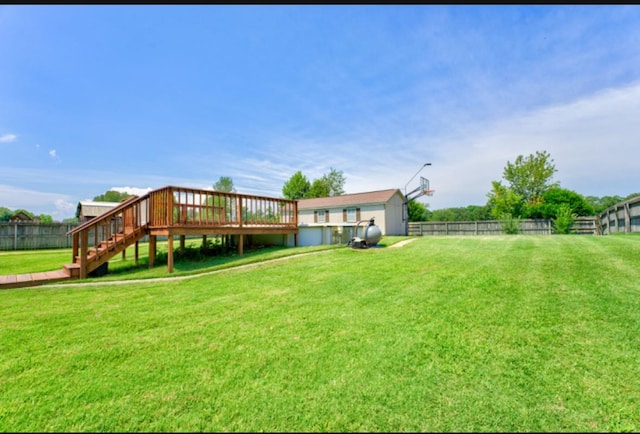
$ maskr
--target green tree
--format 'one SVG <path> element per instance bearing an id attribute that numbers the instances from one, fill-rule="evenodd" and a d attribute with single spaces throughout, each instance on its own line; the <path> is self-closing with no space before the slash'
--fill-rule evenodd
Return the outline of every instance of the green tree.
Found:
<path id="1" fill-rule="evenodd" d="M 40 214 L 38 217 L 39 221 L 43 223 L 53 223 L 53 219 L 51 215 L 44 214 Z"/>
<path id="2" fill-rule="evenodd" d="M 640 196 L 640 193 L 633 193 L 623 197 L 618 195 L 598 197 L 594 196 L 586 196 L 585 199 L 593 206 L 595 214 L 599 214 L 605 211 L 610 207 L 617 204 L 638 196 Z"/>
<path id="3" fill-rule="evenodd" d="M 495 218 L 502 219 L 504 215 L 519 216 L 523 201 L 523 197 L 510 187 L 504 185 L 499 181 L 492 181 L 492 191 L 488 195 L 488 201 L 487 205 L 491 211 L 491 213 Z"/>
<path id="4" fill-rule="evenodd" d="M 305 195 L 305 198 L 313 198 L 326 197 L 330 196 L 330 187 L 324 178 L 315 179 L 311 185 L 308 191 Z"/>
<path id="5" fill-rule="evenodd" d="M 491 214 L 489 207 L 486 205 L 482 206 L 472 205 L 465 207 L 455 207 L 436 210 L 430 213 L 429 221 L 469 221 L 490 220 L 494 218 Z"/>
<path id="6" fill-rule="evenodd" d="M 288 199 L 316 198 L 321 197 L 338 196 L 345 193 L 344 188 L 345 179 L 342 172 L 330 167 L 330 171 L 321 177 L 310 182 L 306 176 L 300 171 L 296 172 L 283 186 L 283 196 Z"/>
<path id="7" fill-rule="evenodd" d="M 593 205 L 578 193 L 571 190 L 565 189 L 559 187 L 555 187 L 545 191 L 537 203 L 525 204 L 522 213 L 523 218 L 538 218 L 551 219 L 556 218 L 564 205 L 568 205 L 571 212 L 577 216 L 590 216 L 595 215 L 595 211 Z"/>
<path id="8" fill-rule="evenodd" d="M 303 175 L 301 171 L 297 171 L 284 185 L 282 190 L 283 196 L 287 199 L 292 200 L 296 200 L 301 199 L 306 197 L 311 187 L 311 185 L 309 181 L 305 175 Z"/>
<path id="9" fill-rule="evenodd" d="M 9 209 L 5 207 L 0 207 L 0 222 L 8 222 L 13 215 L 13 212 Z"/>
<path id="10" fill-rule="evenodd" d="M 133 195 L 125 192 L 120 192 L 113 190 L 109 190 L 103 194 L 93 198 L 93 201 L 102 202 L 120 202 L 125 199 Z"/>
<path id="11" fill-rule="evenodd" d="M 321 181 L 327 186 L 328 190 L 328 196 L 339 196 L 345 193 L 344 189 L 345 179 L 343 171 L 339 171 L 331 167 L 329 173 L 322 176 Z"/>
<path id="12" fill-rule="evenodd" d="M 216 191 L 225 192 L 234 192 L 236 191 L 231 177 L 221 176 L 220 176 L 218 181 L 213 185 L 213 189 Z"/>
<path id="13" fill-rule="evenodd" d="M 519 155 L 516 159 L 514 163 L 508 162 L 504 169 L 503 176 L 515 194 L 521 196 L 524 203 L 535 203 L 542 195 L 546 191 L 550 188 L 559 186 L 551 181 L 556 171 L 557 171 L 550 155 L 547 151 L 536 151 L 535 155 L 531 154 L 526 157 Z"/>
<path id="14" fill-rule="evenodd" d="M 431 221 L 439 222 L 452 221 L 458 221 L 458 216 L 453 208 L 445 208 L 441 209 L 435 210 L 430 214 L 429 219 Z"/>
<path id="15" fill-rule="evenodd" d="M 408 203 L 408 222 L 416 222 L 427 221 L 429 216 L 428 210 L 426 205 L 422 203 L 415 200 L 410 200 Z"/>

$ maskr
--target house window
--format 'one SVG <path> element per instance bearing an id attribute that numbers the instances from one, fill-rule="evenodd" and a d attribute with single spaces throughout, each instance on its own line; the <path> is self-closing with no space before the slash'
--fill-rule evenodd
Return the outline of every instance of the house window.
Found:
<path id="1" fill-rule="evenodd" d="M 326 221 L 326 211 L 324 210 L 319 210 L 317 213 L 317 222 L 320 223 L 325 223 Z"/>
<path id="2" fill-rule="evenodd" d="M 314 223 L 328 223 L 330 215 L 329 214 L 329 210 L 315 210 L 314 213 Z"/>
<path id="3" fill-rule="evenodd" d="M 346 222 L 355 222 L 359 220 L 360 218 L 360 208 L 354 208 L 349 208 L 343 209 L 343 221 Z"/>

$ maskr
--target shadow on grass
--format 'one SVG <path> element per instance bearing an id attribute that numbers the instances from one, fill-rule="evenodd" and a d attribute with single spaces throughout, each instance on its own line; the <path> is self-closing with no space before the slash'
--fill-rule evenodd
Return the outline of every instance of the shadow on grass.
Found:
<path id="1" fill-rule="evenodd" d="M 82 281 L 102 281 L 148 279 L 163 277 L 174 277 L 199 274 L 219 270 L 281 258 L 335 249 L 347 249 L 346 244 L 340 244 L 298 247 L 278 246 L 245 246 L 244 253 L 241 257 L 235 249 L 223 249 L 216 246 L 212 248 L 195 244 L 185 246 L 183 252 L 178 248 L 174 249 L 174 271 L 169 273 L 167 267 L 168 257 L 165 245 L 159 245 L 153 267 L 149 269 L 147 256 L 142 253 L 136 265 L 134 258 L 129 255 L 126 259 L 113 258 L 109 263 L 107 274 L 97 277 L 90 277 Z M 383 249 L 401 241 L 413 237 L 397 236 L 386 236 L 375 246 L 368 249 Z M 71 282 L 79 282 L 75 280 Z"/>

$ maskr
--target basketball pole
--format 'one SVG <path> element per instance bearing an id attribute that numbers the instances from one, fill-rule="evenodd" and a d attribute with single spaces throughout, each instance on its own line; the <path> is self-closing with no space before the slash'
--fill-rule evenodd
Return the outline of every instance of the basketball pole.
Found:
<path id="1" fill-rule="evenodd" d="M 413 180 L 424 167 L 429 166 L 432 164 L 429 162 L 425 162 L 420 168 L 411 178 L 406 184 L 404 188 L 404 207 L 405 219 L 404 217 L 405 225 L 405 236 L 408 236 L 408 221 L 409 217 L 408 212 L 408 206 L 409 200 L 407 196 L 407 187 L 409 183 Z"/>

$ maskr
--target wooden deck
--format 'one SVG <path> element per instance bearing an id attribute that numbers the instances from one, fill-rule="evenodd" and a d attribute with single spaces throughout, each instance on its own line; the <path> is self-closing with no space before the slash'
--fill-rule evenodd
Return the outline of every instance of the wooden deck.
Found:
<path id="1" fill-rule="evenodd" d="M 243 237 L 247 235 L 272 234 L 292 235 L 297 246 L 297 202 L 283 199 L 169 186 L 138 196 L 131 197 L 113 209 L 77 227 L 68 233 L 73 235 L 72 264 L 65 265 L 65 270 L 74 278 L 86 278 L 88 274 L 131 245 L 135 244 L 135 259 L 138 259 L 138 242 L 143 236 L 149 235 L 149 267 L 153 266 L 156 255 L 157 236 L 168 236 L 168 271 L 173 272 L 173 247 L 174 237 L 179 236 L 182 244 L 186 235 L 238 235 L 238 254 L 243 255 Z"/>
<path id="2" fill-rule="evenodd" d="M 174 237 L 179 237 L 182 246 L 187 235 L 238 235 L 238 253 L 243 254 L 243 236 L 248 235 L 271 234 L 294 235 L 294 245 L 297 245 L 297 201 L 241 194 L 168 186 L 141 196 L 130 197 L 114 208 L 95 218 L 78 226 L 69 232 L 73 236 L 72 262 L 64 265 L 60 271 L 0 276 L 0 289 L 4 289 L 33 286 L 70 279 L 85 278 L 116 255 L 134 244 L 135 261 L 138 262 L 138 243 L 145 236 L 149 236 L 149 267 L 153 266 L 156 256 L 158 236 L 167 236 L 168 246 L 168 271 L 173 272 L 173 249 Z"/>
<path id="3" fill-rule="evenodd" d="M 72 278 L 63 269 L 54 271 L 31 273 L 12 275 L 0 275 L 0 290 L 5 289 L 36 286 L 48 283 L 63 281 Z"/>

